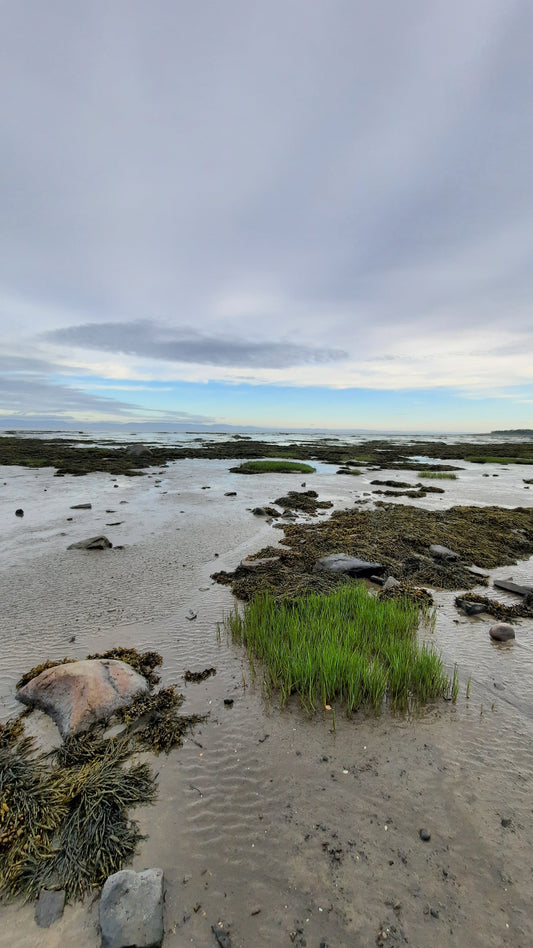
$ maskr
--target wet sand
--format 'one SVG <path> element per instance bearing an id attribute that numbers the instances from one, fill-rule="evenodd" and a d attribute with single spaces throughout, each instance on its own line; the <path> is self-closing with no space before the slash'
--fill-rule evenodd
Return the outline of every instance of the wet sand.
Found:
<path id="1" fill-rule="evenodd" d="M 345 719 L 340 708 L 309 718 L 295 705 L 281 711 L 266 702 L 244 656 L 216 627 L 234 602 L 228 589 L 212 583 L 210 573 L 235 567 L 243 557 L 278 542 L 282 534 L 248 511 L 300 486 L 301 475 L 267 475 L 255 478 L 229 474 L 227 461 L 181 461 L 150 477 L 133 479 L 95 474 L 54 479 L 52 470 L 1 469 L 2 668 L 0 674 L 0 716 L 4 719 L 19 711 L 13 688 L 21 672 L 46 659 L 81 656 L 120 644 L 158 650 L 163 656 L 163 684 L 176 683 L 186 696 L 185 713 L 211 712 L 182 748 L 154 760 L 159 785 L 158 804 L 135 813 L 147 838 L 141 845 L 133 868 L 162 867 L 166 878 L 165 946 L 217 946 L 211 926 L 230 932 L 232 946 L 368 946 L 380 941 L 387 945 L 528 946 L 533 943 L 531 903 L 533 764 L 533 621 L 519 620 L 513 645 L 493 645 L 488 635 L 489 617 L 465 618 L 453 606 L 454 593 L 437 593 L 438 619 L 433 637 L 450 668 L 457 661 L 461 684 L 457 705 L 442 703 L 412 717 L 383 715 Z M 98 946 L 97 904 L 67 906 L 62 920 L 46 931 L 35 927 L 32 906 L 1 905 L 0 946 Z M 428 509 L 468 503 L 532 506 L 522 478 L 533 476 L 531 467 L 469 466 L 455 482 L 443 482 L 446 492 L 417 502 Z M 374 474 L 348 480 L 322 469 L 305 482 L 338 509 L 363 497 Z M 104 532 L 116 546 L 103 554 L 67 550 L 68 543 Z M 183 671 L 215 665 L 218 674 L 200 684 L 183 684 Z M 491 573 L 531 583 L 531 562 Z M 35 728 L 53 741 L 55 726 L 35 713 Z M 92 510 L 69 510 L 72 504 L 92 502 Z M 432 835 L 426 843 L 418 835 L 423 827 Z M 22 520 L 13 515 L 17 506 L 26 510 Z M 192 622 L 185 617 L 190 608 L 199 614 Z"/>

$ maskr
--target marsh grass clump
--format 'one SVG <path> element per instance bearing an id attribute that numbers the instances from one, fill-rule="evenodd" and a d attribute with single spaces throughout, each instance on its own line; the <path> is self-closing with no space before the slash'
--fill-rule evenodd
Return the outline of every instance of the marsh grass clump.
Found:
<path id="1" fill-rule="evenodd" d="M 241 615 L 237 610 L 225 620 L 234 640 L 246 646 L 250 659 L 264 663 L 264 678 L 267 691 L 279 691 L 282 707 L 294 693 L 309 712 L 338 700 L 344 704 L 349 715 L 365 704 L 377 711 L 386 699 L 395 708 L 407 708 L 411 703 L 426 702 L 449 693 L 451 685 L 439 655 L 427 645 L 417 645 L 419 607 L 408 600 L 379 601 L 364 586 L 346 584 L 327 594 L 311 595 L 290 600 L 277 600 L 269 594 L 258 595 L 246 604 Z"/>
<path id="2" fill-rule="evenodd" d="M 456 480 L 457 476 L 454 472 L 448 471 L 419 471 L 419 476 L 428 479 L 445 479 Z"/>
<path id="3" fill-rule="evenodd" d="M 313 473 L 317 470 L 309 464 L 294 461 L 282 460 L 258 460 L 245 462 L 238 467 L 230 468 L 230 472 L 244 474 L 279 473 Z"/>

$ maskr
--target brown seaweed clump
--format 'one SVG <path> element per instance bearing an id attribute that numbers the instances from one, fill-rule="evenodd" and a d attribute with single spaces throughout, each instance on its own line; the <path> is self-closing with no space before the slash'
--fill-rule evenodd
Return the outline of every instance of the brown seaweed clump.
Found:
<path id="1" fill-rule="evenodd" d="M 277 499 L 273 502 L 283 508 L 291 510 L 298 510 L 312 515 L 316 515 L 318 509 L 327 509 L 333 506 L 332 501 L 319 501 L 317 492 L 313 490 L 307 491 L 289 491 L 287 495 Z"/>
<path id="2" fill-rule="evenodd" d="M 468 593 L 459 596 L 455 598 L 455 604 L 459 606 L 460 600 L 466 599 L 470 602 L 480 603 L 485 606 L 485 612 L 500 620 L 512 622 L 515 618 L 533 618 L 533 605 L 529 601 L 525 599 L 520 603 L 512 605 L 507 605 L 497 600 L 472 593 Z"/>
<path id="3" fill-rule="evenodd" d="M 154 670 L 162 665 L 162 656 L 154 651 L 139 652 L 134 648 L 116 647 L 104 653 L 97 653 L 86 656 L 89 659 L 114 659 L 122 661 L 128 664 L 132 667 L 147 680 L 150 687 L 153 687 L 160 682 L 160 677 Z"/>
<path id="4" fill-rule="evenodd" d="M 347 582 L 344 577 L 316 574 L 313 566 L 321 557 L 340 552 L 383 565 L 388 574 L 411 586 L 428 586 L 445 589 L 468 589 L 479 584 L 480 579 L 469 571 L 472 565 L 487 569 L 512 564 L 533 554 L 533 508 L 506 509 L 495 507 L 456 507 L 444 510 L 425 510 L 415 507 L 378 502 L 373 510 L 357 508 L 334 512 L 330 518 L 311 524 L 288 524 L 283 526 L 285 551 L 276 562 L 254 571 L 239 567 L 232 573 L 215 573 L 213 579 L 231 585 L 234 595 L 248 602 L 256 592 L 267 591 L 279 597 L 299 595 L 312 591 L 325 591 L 340 582 Z M 434 544 L 448 547 L 459 555 L 455 561 L 438 560 L 429 549 Z M 268 556 L 267 551 L 259 551 L 257 558 Z"/>
<path id="5" fill-rule="evenodd" d="M 117 711 L 117 717 L 128 726 L 130 736 L 139 749 L 169 753 L 171 749 L 182 744 L 184 734 L 193 726 L 205 720 L 205 715 L 179 715 L 177 711 L 185 699 L 183 695 L 177 693 L 173 685 L 154 694 L 140 694 L 128 705 Z"/>

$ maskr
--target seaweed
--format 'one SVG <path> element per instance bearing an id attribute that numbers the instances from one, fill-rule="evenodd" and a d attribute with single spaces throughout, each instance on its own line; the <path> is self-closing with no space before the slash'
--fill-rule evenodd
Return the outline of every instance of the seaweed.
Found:
<path id="1" fill-rule="evenodd" d="M 289 491 L 287 495 L 276 499 L 274 503 L 286 509 L 293 510 L 299 510 L 312 515 L 316 515 L 318 509 L 327 509 L 333 506 L 332 501 L 318 501 L 318 492 L 311 490 L 307 491 Z"/>
<path id="2" fill-rule="evenodd" d="M 77 660 L 64 657 L 65 658 L 58 660 L 49 660 L 34 667 L 24 674 L 21 677 L 16 684 L 16 688 L 19 689 L 35 678 L 44 671 L 48 669 L 59 665 L 71 663 Z"/>
<path id="3" fill-rule="evenodd" d="M 512 621 L 517 618 L 533 618 L 533 606 L 525 601 L 509 606 L 494 599 L 473 593 L 459 595 L 455 599 L 455 604 L 458 605 L 461 599 L 466 599 L 470 602 L 475 602 L 485 605 L 484 611 L 496 618 L 506 621 Z"/>
<path id="4" fill-rule="evenodd" d="M 132 667 L 148 681 L 150 687 L 153 687 L 160 682 L 160 677 L 154 670 L 162 664 L 162 656 L 154 651 L 138 652 L 135 648 L 117 647 L 104 652 L 88 655 L 86 659 L 114 659 L 122 661 L 128 664 Z"/>
<path id="5" fill-rule="evenodd" d="M 117 715 L 130 729 L 130 735 L 139 749 L 150 750 L 156 753 L 163 752 L 168 754 L 171 749 L 182 744 L 184 735 L 189 728 L 206 719 L 203 715 L 179 715 L 177 711 L 185 699 L 183 695 L 177 693 L 173 685 L 154 694 L 140 694 L 128 705 L 118 710 Z"/>

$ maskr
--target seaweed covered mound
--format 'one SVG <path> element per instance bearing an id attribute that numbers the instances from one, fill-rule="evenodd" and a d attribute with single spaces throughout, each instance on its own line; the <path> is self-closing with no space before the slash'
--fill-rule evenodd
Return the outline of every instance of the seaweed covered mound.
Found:
<path id="1" fill-rule="evenodd" d="M 252 572 L 239 566 L 233 573 L 215 573 L 213 578 L 232 587 L 233 594 L 247 602 L 257 591 L 269 591 L 276 595 L 299 595 L 305 592 L 322 591 L 347 579 L 339 575 L 318 576 L 312 571 L 319 558 L 342 551 L 348 555 L 381 563 L 389 574 L 407 585 L 451 589 L 468 589 L 480 583 L 480 577 L 469 570 L 473 565 L 488 569 L 516 562 L 533 555 L 533 508 L 506 509 L 495 507 L 457 507 L 436 511 L 379 502 L 373 510 L 352 509 L 334 512 L 330 518 L 313 524 L 284 524 L 284 550 L 278 562 Z M 454 561 L 439 559 L 431 551 L 432 546 L 446 546 L 458 554 Z M 258 558 L 266 556 L 265 551 L 259 551 Z"/>

